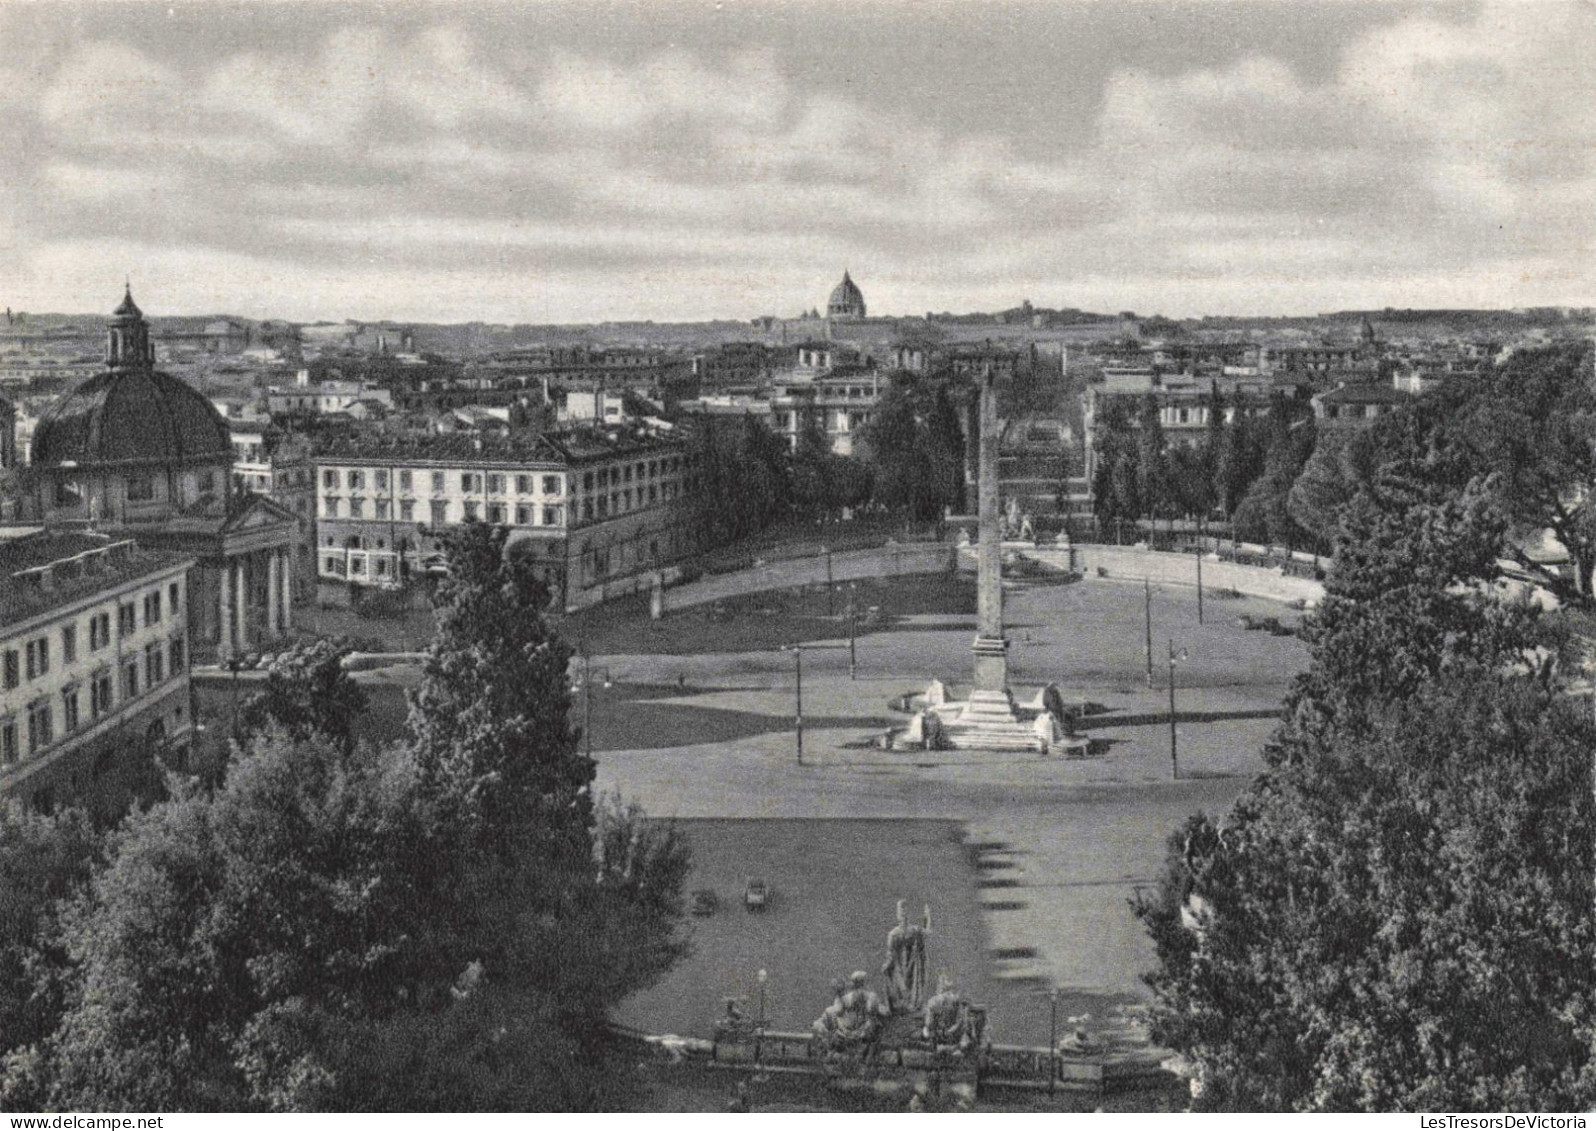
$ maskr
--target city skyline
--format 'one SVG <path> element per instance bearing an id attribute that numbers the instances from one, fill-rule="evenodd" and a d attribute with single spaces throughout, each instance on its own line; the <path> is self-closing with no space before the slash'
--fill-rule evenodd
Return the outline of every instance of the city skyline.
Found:
<path id="1" fill-rule="evenodd" d="M 1596 104 L 1585 60 L 1596 43 L 1590 4 L 978 5 L 963 9 L 815 4 L 507 7 L 402 5 L 168 6 L 77 4 L 6 6 L 0 24 L 13 61 L 0 68 L 0 101 L 18 142 L 0 180 L 0 242 L 15 270 L 5 300 L 18 309 L 84 311 L 126 273 L 157 312 L 444 322 L 690 321 L 791 315 L 819 304 L 846 266 L 865 289 L 873 313 L 906 315 L 1036 305 L 1161 314 L 1300 314 L 1351 308 L 1591 305 L 1596 299 L 1588 201 L 1596 184 Z"/>

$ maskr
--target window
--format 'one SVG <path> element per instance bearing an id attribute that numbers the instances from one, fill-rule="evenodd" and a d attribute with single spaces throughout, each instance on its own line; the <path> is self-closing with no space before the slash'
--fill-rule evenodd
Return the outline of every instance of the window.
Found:
<path id="1" fill-rule="evenodd" d="M 164 681 L 164 650 L 159 642 L 154 642 L 146 646 L 145 653 L 145 677 L 147 686 L 153 687 Z"/>
<path id="2" fill-rule="evenodd" d="M 487 489 L 488 493 L 501 495 L 505 493 L 506 481 L 506 477 L 502 474 L 490 474 L 486 476 L 487 482 Z"/>
<path id="3" fill-rule="evenodd" d="M 118 611 L 118 637 L 125 637 L 136 631 L 137 625 L 137 612 L 135 604 L 131 602 L 120 604 Z"/>
<path id="4" fill-rule="evenodd" d="M 144 601 L 144 622 L 146 626 L 159 623 L 162 616 L 160 590 L 145 594 Z"/>
<path id="5" fill-rule="evenodd" d="M 330 574 L 341 576 L 344 574 L 344 566 L 341 558 L 334 556 L 327 556 L 324 560 L 324 572 Z"/>
<path id="6" fill-rule="evenodd" d="M 331 518 L 335 518 L 339 516 L 339 499 L 332 497 L 324 497 L 323 502 L 323 516 Z"/>
<path id="7" fill-rule="evenodd" d="M 389 486 L 389 473 L 385 470 L 376 470 L 374 476 L 375 488 L 380 491 L 387 491 Z"/>
<path id="8" fill-rule="evenodd" d="M 327 489 L 336 489 L 338 485 L 338 476 L 336 470 L 328 469 L 323 471 L 323 486 Z"/>
<path id="9" fill-rule="evenodd" d="M 4 652 L 3 673 L 3 685 L 5 689 L 15 688 L 20 682 L 20 660 L 19 653 L 13 649 Z"/>
<path id="10" fill-rule="evenodd" d="M 461 478 L 461 487 L 462 491 L 471 492 L 479 491 L 481 488 L 480 477 L 475 473 L 462 473 Z"/>
<path id="11" fill-rule="evenodd" d="M 25 647 L 26 655 L 26 666 L 27 678 L 31 680 L 48 672 L 49 668 L 49 642 L 47 637 L 41 637 L 27 643 Z"/>
<path id="12" fill-rule="evenodd" d="M 414 516 L 414 503 L 409 500 L 405 500 L 400 503 L 400 518 L 404 521 L 412 521 Z"/>
<path id="13" fill-rule="evenodd" d="M 73 663 L 76 657 L 76 625 L 63 626 L 61 633 L 62 641 L 62 655 L 64 664 Z"/>
<path id="14" fill-rule="evenodd" d="M 153 477 L 146 475 L 132 475 L 127 478 L 126 483 L 127 497 L 129 501 L 137 502 L 148 501 L 154 498 L 154 482 Z"/>
<path id="15" fill-rule="evenodd" d="M 432 490 L 435 493 L 442 493 L 445 489 L 445 480 L 444 473 L 440 472 L 433 472 L 431 476 Z"/>
<path id="16" fill-rule="evenodd" d="M 169 644 L 169 665 L 171 673 L 174 677 L 178 675 L 184 670 L 185 660 L 185 640 L 181 637 L 174 637 Z"/>
<path id="17" fill-rule="evenodd" d="M 122 695 L 124 700 L 136 697 L 139 692 L 139 677 L 138 664 L 136 660 L 127 660 L 123 666 Z"/>
<path id="18" fill-rule="evenodd" d="M 362 498 L 354 498 L 350 500 L 350 517 L 358 519 L 364 517 L 365 505 L 365 500 Z"/>
<path id="19" fill-rule="evenodd" d="M 365 568 L 365 559 L 351 557 L 348 564 L 349 571 L 350 575 L 364 575 L 366 571 Z"/>
<path id="20" fill-rule="evenodd" d="M 464 517 L 467 522 L 478 519 L 478 505 L 476 502 L 468 501 L 464 503 Z"/>
<path id="21" fill-rule="evenodd" d="M 33 754 L 47 746 L 53 741 L 53 716 L 48 699 L 41 698 L 28 706 L 29 736 L 29 754 Z"/>
<path id="22" fill-rule="evenodd" d="M 386 558 L 379 558 L 374 561 L 376 575 L 380 577 L 388 577 L 390 574 L 390 561 Z"/>
<path id="23" fill-rule="evenodd" d="M 108 613 L 99 613 L 90 617 L 90 651 L 97 651 L 108 645 L 110 638 L 110 619 Z"/>
<path id="24" fill-rule="evenodd" d="M 493 503 L 487 506 L 486 515 L 487 521 L 492 524 L 498 525 L 503 524 L 506 520 L 506 507 L 502 504 Z"/>
<path id="25" fill-rule="evenodd" d="M 401 491 L 408 491 L 412 490 L 412 472 L 409 470 L 401 470 L 398 474 L 399 487 Z"/>
<path id="26" fill-rule="evenodd" d="M 168 605 L 175 616 L 180 606 L 180 585 L 176 582 L 172 582 L 168 588 Z"/>
<path id="27" fill-rule="evenodd" d="M 518 525 L 533 525 L 533 508 L 526 505 L 517 505 L 515 509 L 515 523 Z"/>
<path id="28" fill-rule="evenodd" d="M 360 490 L 364 488 L 364 472 L 356 470 L 351 470 L 347 472 L 347 485 L 350 490 Z"/>
<path id="29" fill-rule="evenodd" d="M 113 706 L 112 678 L 109 670 L 102 670 L 94 675 L 91 685 L 91 713 L 96 719 L 110 712 Z"/>
<path id="30" fill-rule="evenodd" d="M 7 716 L 0 719 L 0 764 L 8 765 L 16 762 L 19 755 L 17 728 L 15 716 Z"/>
<path id="31" fill-rule="evenodd" d="M 434 500 L 430 504 L 430 520 L 432 525 L 441 526 L 447 523 L 447 505 L 445 501 Z"/>
<path id="32" fill-rule="evenodd" d="M 545 506 L 543 509 L 543 524 L 547 526 L 554 526 L 559 525 L 563 522 L 562 512 L 563 508 L 559 506 Z"/>
<path id="33" fill-rule="evenodd" d="M 388 520 L 391 516 L 391 505 L 389 499 L 383 498 L 375 501 L 375 517 L 380 520 Z"/>
<path id="34" fill-rule="evenodd" d="M 531 487 L 532 477 L 528 475 L 517 475 L 515 478 L 515 489 L 517 493 L 523 495 L 531 493 Z"/>
<path id="35" fill-rule="evenodd" d="M 63 726 L 64 732 L 69 734 L 78 730 L 81 724 L 79 704 L 79 689 L 77 685 L 73 685 L 62 690 L 63 712 Z"/>

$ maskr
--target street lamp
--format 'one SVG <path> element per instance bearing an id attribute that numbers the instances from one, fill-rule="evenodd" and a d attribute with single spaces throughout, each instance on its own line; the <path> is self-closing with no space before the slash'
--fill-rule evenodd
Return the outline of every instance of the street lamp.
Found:
<path id="1" fill-rule="evenodd" d="M 847 613 L 849 633 L 849 664 L 850 680 L 856 680 L 857 665 L 856 650 L 856 599 L 857 583 L 851 581 L 848 585 L 848 608 Z"/>
<path id="2" fill-rule="evenodd" d="M 1175 671 L 1177 663 L 1187 658 L 1187 650 L 1183 648 L 1177 652 L 1172 638 L 1168 645 L 1168 684 L 1169 706 L 1170 751 L 1172 770 L 1172 780 L 1179 779 L 1175 703 Z"/>
<path id="3" fill-rule="evenodd" d="M 795 718 L 796 760 L 799 765 L 803 765 L 803 715 L 802 692 L 802 659 L 803 645 L 799 643 L 781 650 L 793 652 L 795 663 Z"/>
<path id="4" fill-rule="evenodd" d="M 1204 624 L 1203 586 L 1202 571 L 1203 558 L 1205 547 L 1200 528 L 1196 557 L 1197 606 L 1199 625 Z"/>
<path id="5" fill-rule="evenodd" d="M 757 980 L 759 988 L 759 1000 L 758 1028 L 762 1033 L 766 1025 L 766 984 L 769 976 L 766 969 L 762 968 L 757 971 Z"/>
<path id="6" fill-rule="evenodd" d="M 1048 1090 L 1050 1094 L 1054 1092 L 1059 1073 L 1057 1027 L 1057 1018 L 1059 990 L 1056 986 L 1049 989 L 1048 994 L 1050 1006 L 1049 1070 Z"/>
<path id="7" fill-rule="evenodd" d="M 1146 684 L 1149 690 L 1154 687 L 1151 621 L 1151 599 L 1150 580 L 1144 575 L 1144 602 L 1145 648 Z"/>
<path id="8" fill-rule="evenodd" d="M 832 554 L 829 548 L 821 547 L 825 557 L 827 581 L 827 618 L 834 616 L 834 588 Z"/>

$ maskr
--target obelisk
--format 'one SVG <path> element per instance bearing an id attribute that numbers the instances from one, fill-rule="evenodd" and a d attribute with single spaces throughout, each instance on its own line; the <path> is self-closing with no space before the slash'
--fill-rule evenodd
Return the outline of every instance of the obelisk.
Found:
<path id="1" fill-rule="evenodd" d="M 999 485 L 999 435 L 994 371 L 989 363 L 980 378 L 978 421 L 978 517 L 979 529 L 977 595 L 978 632 L 973 646 L 974 660 L 973 689 L 962 716 L 965 722 L 1013 722 L 1015 717 L 1007 682 L 1008 639 L 1004 636 Z"/>

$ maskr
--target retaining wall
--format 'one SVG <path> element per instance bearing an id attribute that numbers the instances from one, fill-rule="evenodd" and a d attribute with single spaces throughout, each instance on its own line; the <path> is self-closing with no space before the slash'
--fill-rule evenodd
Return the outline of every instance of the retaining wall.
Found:
<path id="1" fill-rule="evenodd" d="M 663 611 L 668 612 L 706 603 L 763 591 L 808 585 L 906 575 L 949 572 L 955 568 L 956 549 L 949 543 L 907 543 L 773 562 L 742 571 L 704 578 L 666 589 L 663 594 Z"/>
<path id="2" fill-rule="evenodd" d="M 1066 549 L 1021 549 L 1022 555 L 1062 570 L 1073 569 L 1083 574 L 1140 581 L 1144 578 L 1160 584 L 1196 586 L 1196 564 L 1193 554 L 1154 551 L 1136 548 L 1085 544 Z M 1316 606 L 1324 597 L 1324 585 L 1320 581 L 1288 575 L 1279 570 L 1238 564 L 1205 556 L 1202 567 L 1204 588 L 1232 589 L 1243 594 L 1285 602 L 1302 601 L 1308 606 Z"/>

